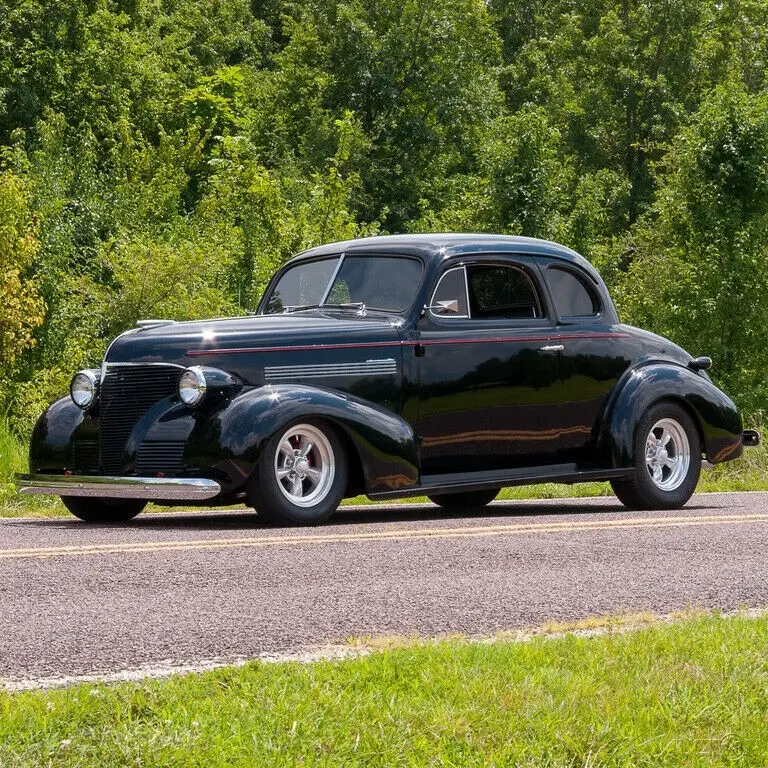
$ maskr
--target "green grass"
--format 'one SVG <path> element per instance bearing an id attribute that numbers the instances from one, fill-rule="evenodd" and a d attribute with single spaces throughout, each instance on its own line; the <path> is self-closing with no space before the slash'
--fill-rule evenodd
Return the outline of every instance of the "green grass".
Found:
<path id="1" fill-rule="evenodd" d="M 10 768 L 21 766 L 325 766 L 671 766 L 765 766 L 768 761 L 768 618 L 722 617 L 708 615 L 669 625 L 592 637 L 535 638 L 528 642 L 468 643 L 456 640 L 392 649 L 347 661 L 250 665 L 157 681 L 76 687 L 45 692 L 0 694 L 0 765 Z"/>
<path id="2" fill-rule="evenodd" d="M 60 516 L 69 514 L 58 499 L 38 496 L 22 496 L 16 493 L 12 481 L 13 473 L 27 470 L 26 446 L 10 432 L 5 421 L 0 417 L 0 517 L 17 517 L 21 516 L 40 517 Z M 698 492 L 714 492 L 768 490 L 768 431 L 763 431 L 763 440 L 757 448 L 746 449 L 740 459 L 704 469 L 698 487 Z M 608 483 L 584 483 L 575 485 L 547 484 L 524 486 L 503 489 L 498 496 L 498 500 L 530 500 L 552 498 L 578 498 L 600 496 L 610 496 L 612 492 Z M 345 500 L 345 504 L 376 504 L 364 496 Z M 412 503 L 422 503 L 428 500 L 424 497 L 400 500 Z M 160 510 L 164 508 L 150 506 L 150 510 Z"/>
<path id="3" fill-rule="evenodd" d="M 22 496 L 17 494 L 13 482 L 14 473 L 28 471 L 27 446 L 11 432 L 5 419 L 0 415 L 0 517 L 33 516 L 44 516 L 65 514 L 66 510 L 58 499 L 36 496 Z"/>

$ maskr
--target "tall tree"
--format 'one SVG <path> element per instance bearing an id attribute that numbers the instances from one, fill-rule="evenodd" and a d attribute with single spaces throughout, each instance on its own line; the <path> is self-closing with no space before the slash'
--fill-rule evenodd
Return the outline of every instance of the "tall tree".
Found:
<path id="1" fill-rule="evenodd" d="M 632 232 L 628 243 L 635 253 L 634 263 L 620 282 L 618 297 L 629 318 L 666 335 L 696 353 L 712 355 L 717 376 L 745 407 L 759 408 L 768 395 L 765 371 L 768 364 L 768 348 L 763 339 L 768 322 L 768 107 L 768 94 L 752 95 L 737 83 L 720 86 L 703 102 L 690 127 L 684 130 L 674 143 L 665 164 L 669 172 L 660 181 L 660 194 L 651 212 Z"/>

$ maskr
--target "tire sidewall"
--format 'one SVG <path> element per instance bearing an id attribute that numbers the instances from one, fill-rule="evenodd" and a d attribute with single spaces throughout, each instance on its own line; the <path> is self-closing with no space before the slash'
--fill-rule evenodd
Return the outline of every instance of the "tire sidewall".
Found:
<path id="1" fill-rule="evenodd" d="M 680 508 L 690 499 L 696 488 L 700 474 L 702 459 L 699 433 L 691 416 L 679 405 L 669 402 L 661 402 L 652 406 L 646 411 L 638 424 L 635 440 L 636 474 L 635 482 L 640 495 L 648 501 L 648 508 L 673 509 Z M 684 430 L 688 439 L 690 448 L 690 461 L 688 471 L 683 481 L 676 489 L 669 491 L 662 490 L 655 485 L 647 469 L 645 457 L 645 444 L 651 428 L 659 421 L 666 418 L 675 420 Z"/>
<path id="2" fill-rule="evenodd" d="M 299 419 L 284 426 L 270 437 L 261 452 L 248 497 L 258 514 L 268 521 L 289 524 L 315 525 L 326 521 L 337 508 L 346 491 L 348 475 L 348 463 L 345 450 L 335 430 L 325 422 L 309 419 Z M 274 470 L 275 455 L 284 434 L 297 424 L 306 424 L 322 431 L 329 442 L 333 456 L 334 468 L 334 478 L 324 498 L 312 507 L 301 507 L 291 503 L 281 491 Z"/>

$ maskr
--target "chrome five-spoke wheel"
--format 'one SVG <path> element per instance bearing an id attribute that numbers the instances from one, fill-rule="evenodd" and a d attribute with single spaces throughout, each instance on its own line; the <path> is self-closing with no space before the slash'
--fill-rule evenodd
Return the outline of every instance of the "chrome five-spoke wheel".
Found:
<path id="1" fill-rule="evenodd" d="M 306 424 L 299 424 L 288 430 L 283 436 L 274 457 L 274 470 L 279 489 L 290 502 L 300 507 L 311 507 L 324 499 L 333 483 L 335 472 L 335 465 L 333 448 L 325 434 L 316 427 Z"/>
<path id="2" fill-rule="evenodd" d="M 646 440 L 645 451 L 645 459 L 647 470 L 654 485 L 662 491 L 673 491 L 681 485 L 687 476 L 690 464 L 690 444 L 684 429 L 678 422 L 670 418 L 664 418 L 655 423 L 649 432 Z"/>
<path id="3" fill-rule="evenodd" d="M 681 405 L 675 402 L 663 401 L 650 407 L 639 420 L 636 427 L 633 452 L 634 476 L 630 478 L 612 480 L 611 484 L 614 491 L 623 504 L 632 509 L 676 509 L 681 507 L 689 500 L 695 489 L 700 473 L 702 457 L 702 444 L 698 429 L 690 413 Z"/>
<path id="4" fill-rule="evenodd" d="M 260 452 L 255 472 L 249 483 L 247 494 L 248 500 L 265 522 L 284 524 L 317 524 L 325 521 L 337 508 L 347 489 L 348 461 L 344 446 L 335 427 L 323 421 L 313 419 L 285 426 L 266 441 Z"/>

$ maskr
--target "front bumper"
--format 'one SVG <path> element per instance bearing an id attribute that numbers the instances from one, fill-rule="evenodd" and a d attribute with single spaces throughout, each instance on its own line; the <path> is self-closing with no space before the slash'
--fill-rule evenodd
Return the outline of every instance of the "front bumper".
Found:
<path id="1" fill-rule="evenodd" d="M 220 484 L 210 479 L 198 478 L 163 478 L 68 475 L 17 474 L 15 478 L 19 493 L 56 495 L 68 497 L 86 497 L 128 499 L 140 499 L 150 501 L 192 501 L 213 498 L 221 492 Z"/>

